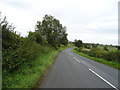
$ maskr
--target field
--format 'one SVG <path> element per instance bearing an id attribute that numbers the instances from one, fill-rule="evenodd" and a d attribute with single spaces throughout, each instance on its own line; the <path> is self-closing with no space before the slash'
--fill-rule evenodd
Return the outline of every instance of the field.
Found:
<path id="1" fill-rule="evenodd" d="M 76 48 L 72 51 L 78 54 L 88 58 L 92 60 L 95 60 L 96 61 L 107 65 L 117 69 L 120 69 L 120 59 L 119 61 L 120 55 L 120 49 L 119 51 L 116 47 L 110 46 L 105 46 L 101 45 L 103 46 L 98 45 L 97 47 L 85 48 L 86 47 Z"/>

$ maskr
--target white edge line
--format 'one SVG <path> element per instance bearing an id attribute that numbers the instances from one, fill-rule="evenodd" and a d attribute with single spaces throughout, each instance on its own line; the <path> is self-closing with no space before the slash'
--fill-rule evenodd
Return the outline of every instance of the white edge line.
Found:
<path id="1" fill-rule="evenodd" d="M 117 90 L 120 90 L 118 89 L 113 85 L 102 77 L 92 70 L 90 68 L 89 70 L 96 75 L 101 79 L 111 86 L 112 87 Z"/>
<path id="2" fill-rule="evenodd" d="M 81 62 L 74 57 L 73 58 L 80 63 Z"/>

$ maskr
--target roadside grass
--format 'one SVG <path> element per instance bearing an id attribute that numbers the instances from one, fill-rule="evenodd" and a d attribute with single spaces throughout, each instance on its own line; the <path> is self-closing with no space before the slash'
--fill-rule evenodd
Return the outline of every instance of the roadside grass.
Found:
<path id="1" fill-rule="evenodd" d="M 68 48 L 68 46 L 64 47 L 66 46 L 61 46 L 58 50 L 52 49 L 54 50 L 49 51 L 49 53 L 45 54 L 43 54 L 37 59 L 30 63 L 25 63 L 27 64 L 22 65 L 21 68 L 13 73 L 10 73 L 6 76 L 4 76 L 4 80 L 7 80 L 4 82 L 8 84 L 7 85 L 5 88 L 31 88 L 35 87 L 38 82 L 42 76 L 48 68 L 49 67 L 51 66 L 59 52 L 67 48 Z M 30 64 L 32 65 L 30 66 L 29 64 Z M 4 87 L 3 88 L 4 90 Z"/>
<path id="2" fill-rule="evenodd" d="M 90 59 L 101 63 L 109 66 L 117 69 L 120 70 L 120 63 L 111 61 L 108 61 L 100 58 L 92 57 L 88 55 L 81 52 L 79 52 L 73 49 L 72 51 L 75 53 Z"/>

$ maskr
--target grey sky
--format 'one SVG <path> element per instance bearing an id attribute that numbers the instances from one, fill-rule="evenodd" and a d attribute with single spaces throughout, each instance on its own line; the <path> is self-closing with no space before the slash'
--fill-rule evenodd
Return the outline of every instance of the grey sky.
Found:
<path id="1" fill-rule="evenodd" d="M 112 44 L 118 45 L 118 1 L 120 0 L 0 0 L 0 11 L 1 11 L 3 16 L 7 16 L 7 20 L 11 23 L 13 23 L 16 27 L 16 29 L 14 30 L 21 32 L 22 37 L 23 36 L 26 36 L 28 31 L 34 31 L 35 25 L 38 19 L 40 22 L 45 14 L 49 14 L 60 20 L 60 21 L 63 25 L 67 27 L 68 38 L 70 41 L 74 41 L 74 39 L 80 39 L 84 42 L 93 43 Z"/>

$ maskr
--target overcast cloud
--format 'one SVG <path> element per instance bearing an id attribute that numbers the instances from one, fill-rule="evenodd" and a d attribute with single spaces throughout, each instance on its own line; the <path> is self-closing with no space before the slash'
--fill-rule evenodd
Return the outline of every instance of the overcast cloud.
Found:
<path id="1" fill-rule="evenodd" d="M 21 32 L 21 33 L 22 36 L 26 36 L 28 31 L 34 31 L 35 25 L 38 20 L 41 21 L 42 21 L 42 19 L 45 14 L 49 14 L 60 20 L 60 21 L 62 25 L 67 27 L 68 38 L 70 41 L 74 41 L 75 39 L 79 39 L 83 41 L 85 43 L 92 43 L 111 44 L 118 45 L 118 1 L 120 0 L 0 0 L 0 13 L 1 11 L 3 16 L 7 16 L 7 20 L 11 23 L 13 23 L 16 27 L 15 31 Z"/>

